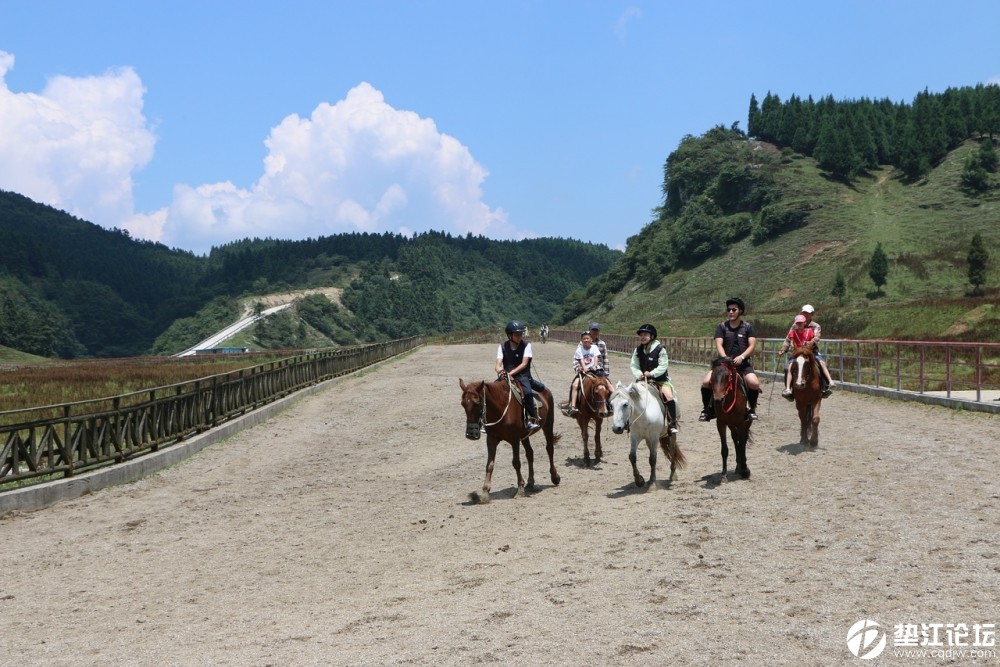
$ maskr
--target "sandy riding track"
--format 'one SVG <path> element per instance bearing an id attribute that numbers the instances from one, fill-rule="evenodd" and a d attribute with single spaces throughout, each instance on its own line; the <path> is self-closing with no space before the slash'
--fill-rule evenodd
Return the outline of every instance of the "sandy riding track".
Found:
<path id="1" fill-rule="evenodd" d="M 156 476 L 30 513 L 12 513 L 0 519 L 0 664 L 23 665 L 302 665 L 471 664 L 628 665 L 809 665 L 862 664 L 846 647 L 849 626 L 866 617 L 889 627 L 897 623 L 996 623 L 1000 568 L 1000 420 L 983 415 L 841 393 L 825 403 L 818 450 L 799 447 L 795 409 L 766 384 L 749 456 L 752 479 L 714 484 L 720 461 L 715 426 L 697 423 L 698 383 L 706 369 L 677 366 L 671 369 L 681 400 L 681 446 L 689 461 L 676 482 L 641 491 L 633 487 L 625 437 L 605 432 L 605 463 L 585 469 L 576 422 L 557 414 L 556 463 L 563 481 L 554 488 L 542 472 L 538 491 L 515 501 L 509 448 L 500 449 L 490 505 L 472 505 L 467 496 L 483 484 L 485 441 L 467 442 L 457 380 L 491 379 L 495 344 L 426 348 L 334 386 Z M 571 346 L 554 343 L 535 346 L 541 377 L 561 400 L 570 379 Z M 624 380 L 626 361 L 615 356 L 611 378 Z M 888 650 L 874 664 L 914 664 L 913 659 L 891 658 Z M 541 472 L 544 447 L 534 442 Z"/>

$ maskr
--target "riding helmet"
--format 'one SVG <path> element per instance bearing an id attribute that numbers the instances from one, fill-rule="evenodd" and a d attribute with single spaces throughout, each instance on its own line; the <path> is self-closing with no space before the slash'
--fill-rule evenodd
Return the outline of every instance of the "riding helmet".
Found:
<path id="1" fill-rule="evenodd" d="M 726 306 L 735 305 L 739 307 L 741 316 L 746 312 L 746 308 L 745 304 L 742 299 L 733 297 L 726 301 Z"/>
<path id="2" fill-rule="evenodd" d="M 641 333 L 646 332 L 650 334 L 653 339 L 657 338 L 657 331 L 655 327 L 651 324 L 643 324 L 636 332 L 637 335 Z"/>
<path id="3" fill-rule="evenodd" d="M 505 330 L 506 334 L 510 335 L 514 333 L 524 333 L 526 329 L 525 325 L 516 320 L 512 320 L 506 324 Z"/>
<path id="4" fill-rule="evenodd" d="M 600 327 L 599 323 L 595 322 L 590 322 L 589 326 L 589 330 L 593 331 L 594 330 L 600 330 Z"/>

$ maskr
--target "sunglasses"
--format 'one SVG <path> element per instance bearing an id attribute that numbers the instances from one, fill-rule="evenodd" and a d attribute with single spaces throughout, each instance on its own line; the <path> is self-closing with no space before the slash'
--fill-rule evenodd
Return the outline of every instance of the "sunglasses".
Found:
<path id="1" fill-rule="evenodd" d="M 727 312 L 737 312 L 739 309 L 735 307 L 731 307 L 733 308 L 727 308 Z"/>

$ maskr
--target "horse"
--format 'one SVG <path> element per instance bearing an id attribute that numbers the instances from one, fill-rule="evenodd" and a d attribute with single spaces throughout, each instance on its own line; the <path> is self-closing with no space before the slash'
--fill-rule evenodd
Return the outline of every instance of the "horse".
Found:
<path id="1" fill-rule="evenodd" d="M 804 346 L 795 348 L 793 355 L 793 360 L 789 371 L 792 377 L 793 394 L 800 421 L 800 444 L 814 447 L 818 446 L 818 428 L 820 421 L 820 407 L 822 400 L 821 375 L 822 371 L 811 347 Z"/>
<path id="2" fill-rule="evenodd" d="M 581 400 L 579 409 L 575 417 L 580 429 L 583 442 L 585 465 L 589 467 L 592 463 L 589 448 L 589 422 L 594 421 L 595 462 L 600 462 L 602 457 L 601 433 L 603 420 L 611 414 L 609 400 L 613 389 L 608 378 L 588 373 L 581 374 L 580 389 Z"/>
<path id="3" fill-rule="evenodd" d="M 629 459 L 631 463 L 636 487 L 642 487 L 645 482 L 637 468 L 637 449 L 639 441 L 644 440 L 649 450 L 650 478 L 648 483 L 651 487 L 655 481 L 655 471 L 657 455 L 657 442 L 671 462 L 670 482 L 676 480 L 676 469 L 685 467 L 686 459 L 677 444 L 676 435 L 667 435 L 664 423 L 664 408 L 653 392 L 659 390 L 645 383 L 635 383 L 624 386 L 619 382 L 611 396 L 610 401 L 612 408 L 612 430 L 616 435 L 628 430 L 630 435 L 630 450 Z"/>
<path id="4" fill-rule="evenodd" d="M 462 390 L 461 404 L 466 414 L 466 437 L 471 440 L 478 440 L 485 429 L 487 437 L 487 459 L 486 474 L 481 494 L 471 494 L 473 499 L 484 504 L 490 501 L 490 491 L 497 447 L 501 441 L 508 442 L 513 448 L 512 464 L 517 476 L 517 489 L 514 497 L 524 497 L 526 484 L 521 472 L 519 444 L 524 446 L 528 467 L 527 489 L 535 490 L 533 451 L 524 419 L 522 407 L 515 396 L 512 381 L 509 377 L 502 376 L 493 382 L 481 381 L 466 383 L 460 378 L 459 383 Z M 551 482 L 555 485 L 560 484 L 560 477 L 554 465 L 554 446 L 562 435 L 554 433 L 553 397 L 550 390 L 546 388 L 534 394 L 542 401 L 538 411 L 538 420 L 545 438 L 550 467 Z"/>
<path id="5" fill-rule="evenodd" d="M 547 340 L 548 336 L 548 330 L 547 328 L 544 328 L 540 329 L 540 334 L 542 341 L 543 344 L 545 344 Z"/>
<path id="6" fill-rule="evenodd" d="M 751 440 L 750 429 L 752 421 L 746 418 L 747 408 L 746 385 L 730 357 L 720 357 L 712 362 L 710 379 L 716 420 L 721 443 L 722 466 L 721 479 L 725 481 L 727 473 L 727 462 L 729 451 L 726 432 L 728 428 L 734 443 L 736 454 L 736 473 L 743 479 L 749 479 L 750 473 L 746 459 L 746 449 Z"/>

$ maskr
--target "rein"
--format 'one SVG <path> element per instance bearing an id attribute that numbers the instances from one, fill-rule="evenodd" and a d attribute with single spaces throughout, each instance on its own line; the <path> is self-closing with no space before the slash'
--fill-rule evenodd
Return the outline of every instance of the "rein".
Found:
<path id="1" fill-rule="evenodd" d="M 739 374 L 734 365 L 726 365 L 729 375 L 728 380 L 727 395 L 732 394 L 732 401 L 727 409 L 725 406 L 724 398 L 722 408 L 724 414 L 729 414 L 735 406 L 737 402 L 738 380 Z"/>
<path id="2" fill-rule="evenodd" d="M 600 412 L 596 407 L 602 403 L 606 406 L 609 399 L 605 399 L 604 401 L 597 401 L 596 404 L 591 402 L 589 394 L 583 388 L 586 380 L 587 374 L 583 373 L 579 373 L 581 390 L 585 402 L 592 412 L 596 414 Z M 595 383 L 595 388 L 601 379 L 596 376 L 591 376 Z"/>
<path id="3" fill-rule="evenodd" d="M 489 423 L 486 422 L 486 414 L 487 402 L 486 398 L 487 392 L 487 381 L 482 381 L 483 392 L 482 397 L 482 404 L 483 406 L 480 417 L 480 424 L 481 428 L 497 425 L 503 421 L 506 415 L 513 397 L 513 389 L 509 375 L 505 375 L 508 387 L 508 392 L 507 403 L 497 421 Z"/>

